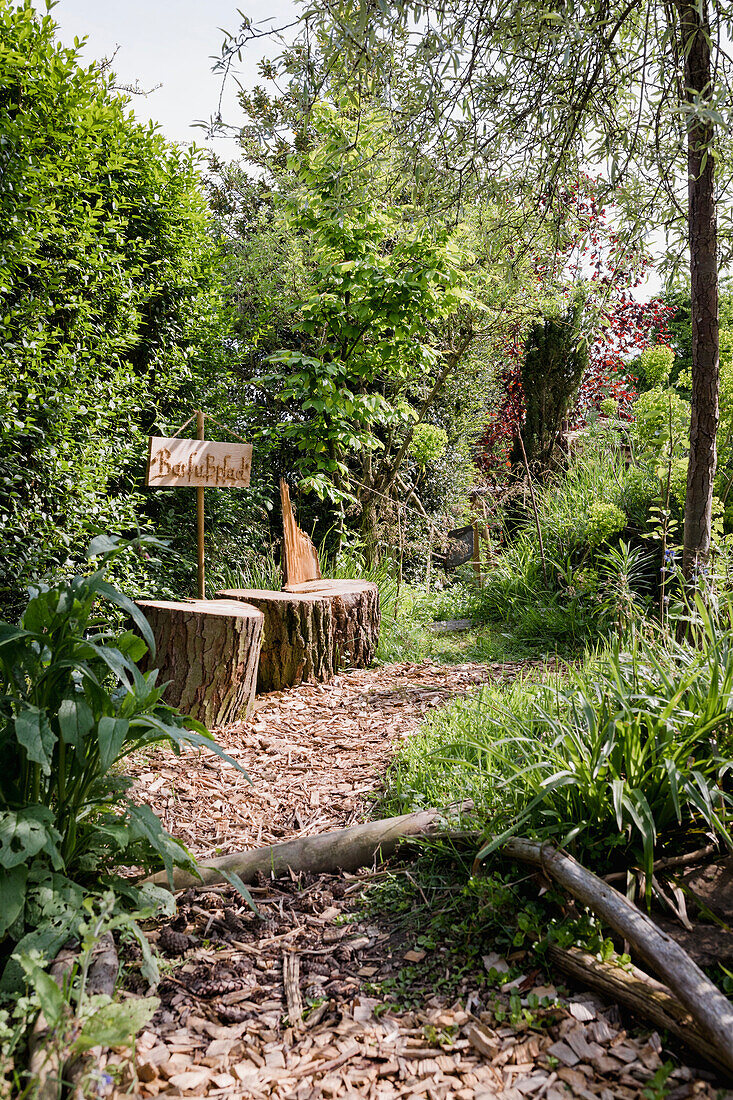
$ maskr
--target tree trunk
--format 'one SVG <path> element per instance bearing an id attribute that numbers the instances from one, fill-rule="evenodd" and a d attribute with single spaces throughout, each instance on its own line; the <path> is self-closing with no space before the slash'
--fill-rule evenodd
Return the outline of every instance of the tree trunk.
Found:
<path id="1" fill-rule="evenodd" d="M 244 601 L 257 607 L 264 615 L 263 639 L 257 676 L 257 693 L 282 690 L 304 682 L 322 682 L 332 679 L 336 668 L 331 619 L 330 601 L 320 594 L 307 594 L 259 590 L 227 590 L 216 595 L 221 598 Z"/>
<path id="2" fill-rule="evenodd" d="M 684 527 L 683 568 L 685 577 L 692 579 L 698 565 L 704 566 L 710 550 L 713 483 L 716 466 L 716 439 L 719 416 L 719 354 L 717 233 L 714 186 L 714 124 L 696 119 L 694 109 L 709 97 L 711 90 L 710 34 L 706 0 L 678 0 L 680 51 L 685 59 L 683 105 L 690 112 L 687 116 L 688 164 L 688 215 L 691 281 L 692 347 L 692 387 L 690 444 Z"/>
<path id="3" fill-rule="evenodd" d="M 373 661 L 379 640 L 380 614 L 379 592 L 376 583 L 360 581 L 331 581 L 328 593 L 331 603 L 333 636 L 337 659 L 337 666 L 366 667 Z"/>
<path id="4" fill-rule="evenodd" d="M 283 690 L 301 683 L 328 682 L 343 664 L 361 667 L 368 665 L 374 657 L 379 631 L 379 602 L 377 586 L 371 582 L 330 580 L 326 579 L 298 586 L 296 593 L 259 590 L 227 590 L 218 594 L 221 598 L 244 601 L 260 609 L 264 615 L 264 632 L 257 681 L 257 693 Z"/>
<path id="5" fill-rule="evenodd" d="M 202 722 L 208 727 L 222 725 L 239 720 L 252 712 L 264 617 L 256 608 L 237 601 L 218 599 L 192 602 L 138 601 L 150 624 L 156 641 L 156 659 L 148 663 L 160 669 L 160 683 L 170 681 L 165 691 L 165 701 Z"/>

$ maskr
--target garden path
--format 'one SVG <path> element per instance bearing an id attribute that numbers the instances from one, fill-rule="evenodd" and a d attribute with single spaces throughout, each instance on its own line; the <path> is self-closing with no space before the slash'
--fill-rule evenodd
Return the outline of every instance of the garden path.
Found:
<path id="1" fill-rule="evenodd" d="M 120 1095 L 277 1098 L 284 1100 L 428 1098 L 432 1100 L 569 1100 L 625 1100 L 666 1095 L 653 1086 L 665 1055 L 658 1034 L 628 1035 L 618 1011 L 585 994 L 561 997 L 542 981 L 530 954 L 519 952 L 508 961 L 525 972 L 504 984 L 486 986 L 486 974 L 466 974 L 445 993 L 436 982 L 409 1011 L 389 1004 L 382 987 L 425 961 L 426 949 L 408 939 L 389 920 L 363 914 L 363 894 L 389 872 L 373 868 L 362 873 L 262 879 L 252 891 L 263 919 L 257 919 L 229 887 L 184 892 L 175 921 L 149 934 L 172 965 L 159 988 L 161 1008 L 137 1042 L 137 1081 L 124 1075 Z M 218 741 L 249 771 L 253 785 L 212 755 L 174 759 L 157 751 L 133 763 L 137 792 L 200 857 L 346 826 L 365 816 L 400 741 L 415 731 L 428 711 L 486 681 L 513 677 L 527 669 L 527 662 L 446 666 L 424 662 L 347 672 L 328 685 L 310 685 L 261 698 L 252 720 L 216 732 Z M 669 1100 L 719 1096 L 703 1072 L 678 1065 L 667 1082 Z M 509 967 L 505 960 L 488 953 L 483 966 L 501 975 Z M 426 950 L 446 954 L 446 944 Z M 511 1023 L 496 1016 L 503 1006 Z"/>

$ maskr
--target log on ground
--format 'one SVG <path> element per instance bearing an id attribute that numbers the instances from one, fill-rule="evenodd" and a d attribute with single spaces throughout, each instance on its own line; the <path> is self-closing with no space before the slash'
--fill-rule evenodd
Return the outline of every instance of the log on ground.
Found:
<path id="1" fill-rule="evenodd" d="M 252 711 L 263 629 L 264 616 L 254 607 L 235 600 L 198 600 L 189 602 L 145 601 L 138 602 L 150 624 L 156 641 L 156 655 L 148 664 L 160 669 L 159 682 L 169 682 L 164 695 L 165 701 L 211 727 L 233 722 L 249 715 Z"/>
<path id="2" fill-rule="evenodd" d="M 319 874 L 353 870 L 371 865 L 376 858 L 383 859 L 393 853 L 401 842 L 408 839 L 452 835 L 446 811 L 431 809 L 357 825 L 327 833 L 304 837 L 256 849 L 237 852 L 212 859 L 198 867 L 200 879 L 180 868 L 175 868 L 173 874 L 173 890 L 226 881 L 226 873 L 233 872 L 245 883 L 256 881 L 257 873 L 278 875 L 286 872 Z M 169 890 L 167 873 L 162 871 L 145 879 Z M 472 804 L 466 803 L 452 810 L 454 816 L 471 808 Z"/>
<path id="3" fill-rule="evenodd" d="M 319 580 L 296 586 L 298 591 L 228 590 L 218 593 L 220 598 L 244 601 L 260 609 L 265 617 L 261 657 L 257 680 L 257 693 L 282 690 L 303 683 L 329 682 L 341 666 L 364 667 L 372 661 L 378 640 L 379 624 L 379 599 L 377 586 L 371 582 Z"/>
<path id="4" fill-rule="evenodd" d="M 668 988 L 630 963 L 622 963 L 618 956 L 602 961 L 587 952 L 575 947 L 562 948 L 552 942 L 547 948 L 550 962 L 576 981 L 628 1009 L 641 1019 L 649 1021 L 657 1028 L 669 1031 L 730 1078 L 730 1071 L 720 1060 L 716 1048 L 709 1043 L 696 1026 L 690 1013 L 671 993 Z"/>
<path id="5" fill-rule="evenodd" d="M 674 995 L 690 1013 L 700 1033 L 716 1052 L 717 1064 L 725 1067 L 729 1076 L 733 1077 L 733 1005 L 677 943 L 622 894 L 580 864 L 572 857 L 549 843 L 543 844 L 521 838 L 510 838 L 500 849 L 504 855 L 541 868 L 547 876 L 555 880 L 578 901 L 592 910 L 630 944 L 631 952 L 643 961 L 669 988 Z"/>

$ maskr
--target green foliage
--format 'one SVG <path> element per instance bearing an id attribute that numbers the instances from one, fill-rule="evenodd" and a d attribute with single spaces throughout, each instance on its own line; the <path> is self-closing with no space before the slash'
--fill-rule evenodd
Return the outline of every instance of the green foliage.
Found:
<path id="1" fill-rule="evenodd" d="M 565 469 L 561 470 L 539 490 L 537 504 L 544 546 L 550 557 L 562 559 L 569 555 L 577 561 L 590 558 L 597 548 L 623 530 L 627 522 L 622 506 L 626 467 L 616 439 L 600 432 L 589 438 L 583 450 Z M 522 526 L 522 532 L 539 551 L 532 518 L 527 517 Z"/>
<path id="2" fill-rule="evenodd" d="M 185 420 L 203 390 L 211 402 L 220 392 L 221 295 L 195 155 L 169 145 L 147 125 L 136 122 L 99 68 L 80 68 L 78 50 L 55 44 L 52 17 L 37 14 L 29 4 L 0 7 L 0 348 L 0 399 L 4 412 L 0 429 L 0 517 L 5 539 L 0 572 L 0 603 L 15 611 L 26 581 L 83 559 L 83 548 L 99 530 L 135 530 L 148 509 L 157 518 L 158 501 L 141 495 L 147 430 Z"/>
<path id="3" fill-rule="evenodd" d="M 656 345 L 645 349 L 632 365 L 638 377 L 638 388 L 640 392 L 652 389 L 661 389 L 669 385 L 671 373 L 675 360 L 675 354 L 673 349 L 664 345 Z"/>
<path id="4" fill-rule="evenodd" d="M 651 865 L 661 845 L 670 844 L 675 852 L 691 830 L 710 830 L 730 846 L 729 824 L 731 816 L 729 711 L 733 703 L 733 630 L 716 626 L 699 603 L 700 645 L 652 641 L 636 635 L 626 651 L 616 644 L 609 653 L 579 671 L 569 668 L 555 684 L 518 684 L 507 690 L 490 687 L 473 700 L 463 701 L 427 722 L 423 734 L 406 747 L 393 772 L 391 794 L 400 807 L 448 803 L 472 796 L 487 818 L 487 833 L 493 838 L 482 851 L 485 856 L 499 847 L 503 838 L 519 832 L 570 846 L 580 859 L 597 869 L 625 866 L 631 860 L 644 868 L 651 882 Z"/>
<path id="5" fill-rule="evenodd" d="M 656 460 L 663 462 L 671 452 L 674 457 L 680 457 L 686 454 L 689 442 L 690 405 L 674 390 L 655 387 L 639 395 L 634 405 L 635 418 L 632 430 L 632 440 L 639 462 Z"/>
<path id="6" fill-rule="evenodd" d="M 325 103 L 314 107 L 312 126 L 314 143 L 307 153 L 293 156 L 288 164 L 297 182 L 286 198 L 292 227 L 308 241 L 308 258 L 313 267 L 310 295 L 301 305 L 296 328 L 306 339 L 307 348 L 288 348 L 269 356 L 280 386 L 280 401 L 294 404 L 304 416 L 281 424 L 282 433 L 295 439 L 304 485 L 322 496 L 340 497 L 339 482 L 348 475 L 344 456 L 380 450 L 377 428 L 401 429 L 410 419 L 405 404 L 390 397 L 413 377 L 433 374 L 441 356 L 430 327 L 467 303 L 473 304 L 462 270 L 468 256 L 457 240 L 439 226 L 432 226 L 417 218 L 414 206 L 377 199 L 377 184 L 384 175 L 386 115 L 377 112 L 354 122 Z"/>
<path id="7" fill-rule="evenodd" d="M 624 512 L 614 504 L 595 499 L 589 506 L 583 527 L 582 538 L 582 543 L 592 550 L 609 541 L 613 535 L 619 534 L 623 529 L 626 523 L 626 518 Z"/>
<path id="8" fill-rule="evenodd" d="M 36 585 L 18 627 L 0 622 L 0 781 L 1 951 L 17 943 L 24 952 L 33 948 L 49 953 L 69 936 L 76 923 L 84 888 L 107 880 L 119 865 L 165 866 L 170 879 L 175 864 L 195 872 L 195 864 L 183 845 L 170 836 L 148 806 L 133 803 L 126 794 L 131 785 L 118 766 L 131 752 L 163 742 L 179 753 L 186 746 L 203 746 L 224 755 L 203 726 L 163 703 L 156 671 L 141 673 L 136 664 L 153 642 L 149 626 L 136 605 L 104 579 L 110 564 L 124 550 L 145 548 L 144 539 L 131 544 L 102 535 L 90 547 L 89 556 L 101 558 L 95 571 L 52 586 Z M 136 624 L 139 634 L 128 631 L 115 635 L 98 616 L 100 600 L 116 606 Z M 135 889 L 116 879 L 119 895 L 139 904 L 152 905 L 161 894 L 153 888 Z"/>
<path id="9" fill-rule="evenodd" d="M 612 418 L 616 416 L 618 411 L 618 405 L 616 400 L 610 396 L 602 400 L 599 407 L 601 414 L 607 417 Z"/>
<path id="10" fill-rule="evenodd" d="M 419 467 L 423 468 L 429 463 L 437 461 L 445 452 L 448 441 L 447 434 L 444 429 L 431 424 L 417 424 L 414 430 L 410 442 L 409 453 Z"/>
<path id="11" fill-rule="evenodd" d="M 642 547 L 631 547 L 617 538 L 636 516 L 642 525 L 647 524 L 649 503 L 658 493 L 658 481 L 639 480 L 635 467 L 627 467 L 617 433 L 597 427 L 586 437 L 583 449 L 568 465 L 535 489 L 538 516 L 545 554 L 547 582 L 542 569 L 539 543 L 533 515 L 525 506 L 517 517 L 508 509 L 505 519 L 505 545 L 492 564 L 490 583 L 473 595 L 473 615 L 511 630 L 516 639 L 540 652 L 571 651 L 586 643 L 590 637 L 624 625 L 642 609 L 649 585 L 649 565 Z"/>
<path id="12" fill-rule="evenodd" d="M 561 430 L 563 419 L 567 414 L 588 365 L 587 344 L 581 334 L 583 303 L 579 298 L 561 317 L 551 316 L 532 328 L 527 339 L 521 374 L 525 399 L 526 415 L 522 434 L 528 459 L 547 462 Z"/>
<path id="13" fill-rule="evenodd" d="M 15 1017 L 25 1023 L 34 1010 L 40 1008 L 49 1029 L 45 1048 L 49 1057 L 55 1052 L 60 1066 L 96 1046 L 122 1048 L 133 1046 L 136 1034 L 149 1021 L 159 1004 L 157 997 L 133 998 L 116 1002 L 108 994 L 90 994 L 88 986 L 89 969 L 101 937 L 110 933 L 135 936 L 153 966 L 153 972 L 143 963 L 146 975 L 153 985 L 159 980 L 145 937 L 129 915 L 116 913 L 117 903 L 113 892 L 107 891 L 99 899 L 88 897 L 84 899 L 76 930 L 80 948 L 61 987 L 46 972 L 35 953 L 17 955 L 31 997 L 16 999 Z M 113 1081 L 108 1075 L 101 1075 L 93 1065 L 78 1086 L 82 1095 L 91 1095 Z M 5 1042 L 0 1034 L 0 1051 L 4 1046 L 5 1062 L 6 1067 L 20 1047 L 18 1027 L 14 1036 L 10 1028 Z M 23 1077 L 18 1058 L 14 1058 L 16 1078 L 20 1083 Z M 37 1083 L 28 1080 L 31 1089 Z"/>

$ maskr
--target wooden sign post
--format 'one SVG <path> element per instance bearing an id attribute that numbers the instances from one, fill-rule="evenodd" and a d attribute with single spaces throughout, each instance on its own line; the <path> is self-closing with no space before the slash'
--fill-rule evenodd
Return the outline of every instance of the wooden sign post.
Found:
<path id="1" fill-rule="evenodd" d="M 197 566 L 199 599 L 205 599 L 204 516 L 204 489 L 208 487 L 229 488 L 246 488 L 250 483 L 252 444 L 205 441 L 204 434 L 205 413 L 197 409 L 197 439 L 184 439 L 177 437 L 150 437 L 146 484 L 151 487 L 166 486 L 195 487 L 197 491 Z"/>
<path id="2" fill-rule="evenodd" d="M 204 544 L 204 488 L 200 486 L 196 488 L 197 498 L 197 577 L 198 599 L 205 599 L 205 567 Z M 199 440 L 204 441 L 204 415 L 202 410 L 197 410 L 197 436 Z"/>

